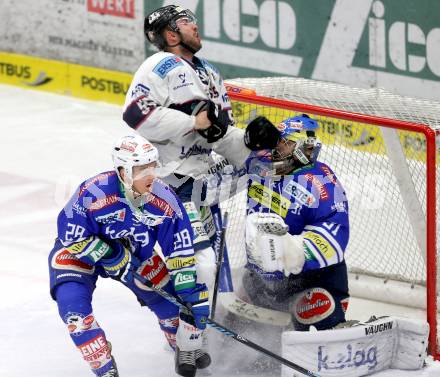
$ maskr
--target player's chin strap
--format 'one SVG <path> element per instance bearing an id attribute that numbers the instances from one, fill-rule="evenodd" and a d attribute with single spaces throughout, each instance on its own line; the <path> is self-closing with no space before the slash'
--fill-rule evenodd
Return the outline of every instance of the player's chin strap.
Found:
<path id="1" fill-rule="evenodd" d="M 278 361 L 282 364 L 290 368 L 307 376 L 314 377 L 319 377 L 321 376 L 296 364 L 272 352 L 253 342 L 241 335 L 236 333 L 213 320 L 208 318 L 206 321 L 207 325 L 245 345 L 266 355 Z M 135 278 L 167 300 L 179 307 L 180 309 L 185 310 L 190 313 L 191 312 L 191 308 L 185 305 L 179 298 L 172 295 L 155 285 L 148 279 L 136 272 L 134 272 Z"/>

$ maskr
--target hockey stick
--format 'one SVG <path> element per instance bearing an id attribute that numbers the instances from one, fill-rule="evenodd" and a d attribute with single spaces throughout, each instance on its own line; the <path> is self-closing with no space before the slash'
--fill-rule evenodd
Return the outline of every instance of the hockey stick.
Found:
<path id="1" fill-rule="evenodd" d="M 213 291 L 213 296 L 211 306 L 211 318 L 214 319 L 215 317 L 216 306 L 218 293 L 218 287 L 220 278 L 221 268 L 221 264 L 222 264 L 225 245 L 226 232 L 228 216 L 228 212 L 225 212 L 223 219 L 223 222 L 221 231 L 219 244 L 217 252 L 216 268 L 216 272 Z M 220 212 L 216 214 L 220 217 Z"/>
<path id="2" fill-rule="evenodd" d="M 207 318 L 206 323 L 213 328 L 227 336 L 232 338 L 239 342 L 272 358 L 275 359 L 284 365 L 305 375 L 312 377 L 320 377 L 319 375 L 302 367 L 301 366 L 286 359 L 270 351 L 227 328 L 212 319 Z M 148 287 L 152 289 L 161 296 L 185 311 L 191 312 L 191 308 L 185 305 L 179 298 L 174 296 L 153 284 L 152 282 L 135 271 L 133 276 Z"/>

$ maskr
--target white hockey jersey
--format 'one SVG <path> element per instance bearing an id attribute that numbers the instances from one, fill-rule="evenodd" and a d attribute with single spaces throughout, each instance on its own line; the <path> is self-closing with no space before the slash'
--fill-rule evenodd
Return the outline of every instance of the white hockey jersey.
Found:
<path id="1" fill-rule="evenodd" d="M 179 174 L 196 178 L 207 172 L 212 162 L 210 155 L 213 151 L 227 158 L 231 164 L 239 167 L 243 165 L 250 152 L 243 140 L 244 130 L 233 127 L 229 127 L 225 137 L 214 143 L 208 143 L 198 132 L 194 131 L 195 117 L 191 115 L 193 109 L 201 101 L 211 100 L 223 109 L 228 111 L 232 120 L 231 105 L 219 71 L 207 61 L 194 57 L 192 63 L 179 56 L 166 52 L 158 52 L 145 60 L 136 73 L 127 94 L 124 109 L 123 117 L 126 123 L 145 137 L 157 147 L 163 164 L 167 173 L 175 172 Z"/>

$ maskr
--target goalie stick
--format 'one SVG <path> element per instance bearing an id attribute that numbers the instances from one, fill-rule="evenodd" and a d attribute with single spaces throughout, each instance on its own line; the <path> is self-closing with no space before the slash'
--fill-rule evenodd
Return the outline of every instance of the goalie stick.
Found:
<path id="1" fill-rule="evenodd" d="M 216 254 L 217 258 L 216 263 L 216 272 L 214 286 L 213 291 L 213 295 L 211 307 L 211 318 L 214 319 L 215 317 L 216 306 L 218 293 L 218 289 L 221 271 L 221 264 L 222 264 L 225 245 L 226 232 L 228 216 L 228 212 L 225 212 L 223 218 L 223 226 L 222 226 L 219 238 L 220 238 L 219 243 L 218 250 L 216 250 Z M 220 216 L 220 212 L 215 215 Z"/>
<path id="2" fill-rule="evenodd" d="M 240 335 L 225 327 L 213 320 L 208 318 L 206 321 L 207 325 L 243 344 L 268 356 L 278 361 L 288 367 L 307 376 L 314 377 L 319 377 L 321 376 L 296 364 L 276 354 Z M 179 298 L 172 295 L 155 285 L 148 279 L 144 277 L 135 271 L 134 275 L 137 279 L 148 287 L 152 289 L 161 296 L 172 303 L 190 313 L 191 309 L 190 305 L 186 306 Z"/>

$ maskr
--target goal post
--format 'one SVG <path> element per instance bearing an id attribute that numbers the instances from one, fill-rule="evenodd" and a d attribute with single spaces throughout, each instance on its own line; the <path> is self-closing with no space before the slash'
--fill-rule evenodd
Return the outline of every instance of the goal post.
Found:
<path id="1" fill-rule="evenodd" d="M 408 306 L 417 306 L 426 310 L 426 317 L 431 329 L 429 341 L 430 354 L 436 359 L 440 359 L 437 330 L 438 309 L 437 302 L 437 216 L 440 206 L 437 196 L 439 185 L 437 171 L 440 160 L 436 145 L 440 124 L 440 103 L 402 97 L 378 90 L 359 89 L 308 80 L 283 77 L 264 79 L 236 79 L 229 82 L 247 90 L 241 91 L 236 89 L 228 91 L 237 127 L 244 127 L 257 116 L 263 115 L 275 123 L 292 116 L 305 113 L 317 119 L 321 126 L 318 135 L 323 145 L 319 158 L 333 169 L 347 192 L 350 215 L 350 239 L 346 252 L 346 257 L 350 278 L 350 291 L 353 296 L 362 297 Z M 227 235 L 227 245 L 232 274 L 245 265 L 244 234 L 244 223 L 246 200 L 246 192 L 239 192 L 227 201 L 222 202 L 221 207 L 229 212 L 229 225 Z"/>

